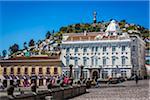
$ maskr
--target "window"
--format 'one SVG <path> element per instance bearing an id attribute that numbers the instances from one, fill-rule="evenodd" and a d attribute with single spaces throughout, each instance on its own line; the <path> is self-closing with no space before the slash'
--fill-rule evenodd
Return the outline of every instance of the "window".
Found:
<path id="1" fill-rule="evenodd" d="M 91 60 L 91 64 L 93 67 L 94 63 L 94 57 L 92 57 Z"/>
<path id="2" fill-rule="evenodd" d="M 24 73 L 24 74 L 28 74 L 28 68 L 25 68 Z"/>
<path id="3" fill-rule="evenodd" d="M 74 64 L 76 67 L 78 64 L 78 59 L 79 58 L 75 57 Z"/>
<path id="4" fill-rule="evenodd" d="M 103 52 L 107 51 L 106 50 L 106 46 L 103 47 Z"/>
<path id="5" fill-rule="evenodd" d="M 50 74 L 50 68 L 48 66 L 47 69 L 46 74 Z"/>
<path id="6" fill-rule="evenodd" d="M 125 65 L 125 60 L 126 60 L 124 55 L 123 57 L 122 55 L 122 65 Z"/>
<path id="7" fill-rule="evenodd" d="M 21 72 L 20 68 L 17 69 L 17 74 L 20 74 Z"/>
<path id="8" fill-rule="evenodd" d="M 7 68 L 4 68 L 3 74 L 7 74 Z"/>
<path id="9" fill-rule="evenodd" d="M 66 50 L 66 53 L 69 53 L 70 51 L 70 49 L 68 47 Z"/>
<path id="10" fill-rule="evenodd" d="M 115 60 L 116 60 L 114 55 L 112 58 L 112 65 L 115 65 Z"/>
<path id="11" fill-rule="evenodd" d="M 135 51 L 135 46 L 133 46 L 132 51 Z"/>
<path id="12" fill-rule="evenodd" d="M 115 52 L 116 51 L 116 47 L 114 46 L 112 46 L 112 52 Z"/>
<path id="13" fill-rule="evenodd" d="M 88 78 L 88 73 L 87 75 L 88 72 L 87 71 L 83 71 L 83 76 L 84 78 Z"/>
<path id="14" fill-rule="evenodd" d="M 54 68 L 54 74 L 58 74 L 58 69 L 56 68 Z"/>
<path id="15" fill-rule="evenodd" d="M 32 68 L 32 70 L 31 74 L 35 74 L 35 68 Z"/>
<path id="16" fill-rule="evenodd" d="M 103 58 L 103 65 L 106 65 L 106 58 Z"/>
<path id="17" fill-rule="evenodd" d="M 75 48 L 75 53 L 79 52 L 78 51 L 78 47 Z"/>
<path id="18" fill-rule="evenodd" d="M 10 70 L 10 74 L 14 74 L 14 68 L 11 68 Z"/>
<path id="19" fill-rule="evenodd" d="M 98 52 L 98 47 L 97 48 L 96 46 L 95 51 Z"/>
<path id="20" fill-rule="evenodd" d="M 115 70 L 111 72 L 111 75 L 113 78 L 117 77 L 117 70 L 116 72 Z"/>
<path id="21" fill-rule="evenodd" d="M 43 74 L 43 72 L 42 68 L 39 68 L 39 74 Z"/>
<path id="22" fill-rule="evenodd" d="M 98 63 L 98 58 L 96 56 L 95 60 L 95 64 L 97 67 Z"/>
<path id="23" fill-rule="evenodd" d="M 125 51 L 125 46 L 122 46 L 122 51 Z"/>
<path id="24" fill-rule="evenodd" d="M 108 71 L 102 71 L 102 77 L 103 79 L 107 79 L 108 77 Z"/>
<path id="25" fill-rule="evenodd" d="M 121 77 L 126 77 L 126 71 L 121 71 Z"/>
<path id="26" fill-rule="evenodd" d="M 83 53 L 87 52 L 87 48 L 85 46 L 83 49 Z"/>
<path id="27" fill-rule="evenodd" d="M 83 57 L 83 65 L 86 66 L 87 64 L 87 58 L 85 57 Z"/>
<path id="28" fill-rule="evenodd" d="M 94 47 L 92 47 L 92 52 L 94 52 Z"/>
<path id="29" fill-rule="evenodd" d="M 66 60 L 66 66 L 69 66 L 69 57 L 67 57 Z"/>
<path id="30" fill-rule="evenodd" d="M 79 79 L 79 71 L 74 71 L 74 77 L 75 79 Z"/>

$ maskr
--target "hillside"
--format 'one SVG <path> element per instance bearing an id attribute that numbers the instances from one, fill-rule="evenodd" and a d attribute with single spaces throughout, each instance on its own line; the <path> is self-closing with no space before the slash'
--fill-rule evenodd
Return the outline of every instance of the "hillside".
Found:
<path id="1" fill-rule="evenodd" d="M 24 56 L 29 57 L 27 56 L 44 55 L 51 56 L 56 55 L 60 55 L 60 47 L 62 38 L 62 34 L 65 33 L 82 33 L 85 29 L 88 32 L 104 32 L 106 29 L 109 23 L 110 22 L 106 22 L 102 21 L 94 24 L 92 23 L 79 23 L 66 26 L 61 27 L 59 31 L 54 33 L 54 30 L 51 34 L 49 31 L 46 33 L 45 39 L 41 40 L 40 40 L 37 42 L 35 42 L 32 38 L 29 42 L 27 47 L 27 43 L 23 43 L 24 47 L 23 49 L 19 49 L 19 45 L 15 44 L 10 47 L 9 49 L 10 53 L 9 57 Z M 130 34 L 136 34 L 140 36 L 147 44 L 145 45 L 147 46 L 146 49 L 149 50 L 150 48 L 149 42 L 148 44 L 150 38 L 149 33 L 150 31 L 147 29 L 139 25 L 134 24 L 130 24 L 124 20 L 121 21 L 117 23 L 119 24 L 121 30 Z M 53 32 L 53 36 L 52 34 Z"/>

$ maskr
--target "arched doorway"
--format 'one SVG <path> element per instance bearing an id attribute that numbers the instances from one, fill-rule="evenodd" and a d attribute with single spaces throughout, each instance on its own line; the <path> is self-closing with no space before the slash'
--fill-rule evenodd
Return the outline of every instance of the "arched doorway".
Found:
<path id="1" fill-rule="evenodd" d="M 92 78 L 92 79 L 96 79 L 94 78 L 98 79 L 98 72 L 97 71 L 93 71 Z"/>

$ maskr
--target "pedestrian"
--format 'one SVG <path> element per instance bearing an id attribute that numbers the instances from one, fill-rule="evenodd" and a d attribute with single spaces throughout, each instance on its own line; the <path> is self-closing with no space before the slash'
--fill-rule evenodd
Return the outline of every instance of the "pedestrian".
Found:
<path id="1" fill-rule="evenodd" d="M 35 83 L 32 83 L 31 86 L 31 91 L 35 93 L 36 93 L 36 87 Z"/>
<path id="2" fill-rule="evenodd" d="M 51 89 L 52 87 L 52 80 L 50 80 L 47 86 L 48 89 Z"/>
<path id="3" fill-rule="evenodd" d="M 96 83 L 95 87 L 98 88 L 99 86 L 99 82 L 97 78 L 95 79 Z"/>
<path id="4" fill-rule="evenodd" d="M 19 86 L 19 90 L 20 94 L 24 94 L 24 92 Z"/>
<path id="5" fill-rule="evenodd" d="M 86 87 L 88 88 L 91 88 L 91 81 L 89 77 L 86 83 Z"/>
<path id="6" fill-rule="evenodd" d="M 110 76 L 109 75 L 107 84 L 109 87 L 110 82 L 111 84 L 112 77 Z"/>
<path id="7" fill-rule="evenodd" d="M 13 96 L 14 90 L 14 85 L 13 84 L 11 85 L 7 88 L 7 92 L 8 96 L 10 96 L 15 97 Z"/>
<path id="8" fill-rule="evenodd" d="M 135 81 L 137 85 L 138 83 L 138 76 L 139 75 L 135 74 Z"/>

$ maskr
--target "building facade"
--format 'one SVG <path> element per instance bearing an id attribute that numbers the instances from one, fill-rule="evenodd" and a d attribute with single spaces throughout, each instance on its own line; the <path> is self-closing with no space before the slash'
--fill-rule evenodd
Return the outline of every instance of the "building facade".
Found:
<path id="1" fill-rule="evenodd" d="M 11 84 L 14 84 L 15 81 L 19 86 L 23 86 L 31 84 L 33 82 L 35 82 L 37 85 L 38 86 L 46 85 L 49 80 L 51 76 L 57 76 L 61 75 L 62 70 L 61 69 L 61 59 L 60 61 L 59 56 L 51 57 L 38 56 L 34 57 L 33 56 L 31 57 L 22 57 L 12 58 L 4 60 L 0 60 L 0 76 L 5 87 L 6 87 Z"/>
<path id="2" fill-rule="evenodd" d="M 68 74 L 69 68 L 68 66 L 71 64 L 73 65 L 73 75 L 75 79 L 79 79 L 81 69 L 80 66 L 84 66 L 83 72 L 84 74 L 84 78 L 95 78 L 95 77 L 104 79 L 110 77 L 108 76 L 115 77 L 125 77 L 129 78 L 135 73 L 142 77 L 144 74 L 145 63 L 144 54 L 145 44 L 142 39 L 135 35 L 131 36 L 128 35 L 128 33 L 123 33 L 120 29 L 118 24 L 113 20 L 114 21 L 111 21 L 107 28 L 108 29 L 104 32 L 93 32 L 87 33 L 86 31 L 83 33 L 76 33 L 64 34 L 62 44 L 61 55 L 62 63 L 64 64 L 63 71 L 64 74 Z"/>

